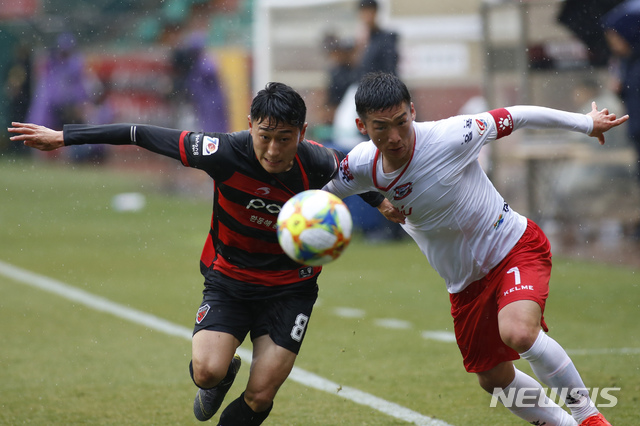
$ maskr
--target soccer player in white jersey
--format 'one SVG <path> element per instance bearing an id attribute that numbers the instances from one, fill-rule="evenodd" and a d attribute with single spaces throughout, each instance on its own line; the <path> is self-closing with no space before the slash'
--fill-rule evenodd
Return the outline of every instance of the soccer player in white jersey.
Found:
<path id="1" fill-rule="evenodd" d="M 595 407 L 579 374 L 565 350 L 548 335 L 543 315 L 549 287 L 551 256 L 549 241 L 536 224 L 511 209 L 489 180 L 478 163 L 478 154 L 484 144 L 507 135 L 518 128 L 555 128 L 581 132 L 597 138 L 602 145 L 606 131 L 625 122 L 629 116 L 617 118 L 606 109 L 599 111 L 594 102 L 592 111 L 586 115 L 533 106 L 515 106 L 473 115 L 458 116 L 434 122 L 415 122 L 415 111 L 407 86 L 394 75 L 374 72 L 365 76 L 359 85 L 355 99 L 358 116 L 356 124 L 361 133 L 372 139 L 355 147 L 342 162 L 339 175 L 323 188 L 341 197 L 372 190 L 379 190 L 404 216 L 403 229 L 414 239 L 433 267 L 445 281 L 449 293 L 456 337 L 467 372 L 476 373 L 481 387 L 494 395 L 525 392 L 526 404 L 515 404 L 507 409 L 533 425 L 610 425 Z M 528 361 L 539 380 L 549 387 L 563 391 L 570 414 L 548 398 L 539 382 L 515 368 L 512 361 L 521 357 Z"/>

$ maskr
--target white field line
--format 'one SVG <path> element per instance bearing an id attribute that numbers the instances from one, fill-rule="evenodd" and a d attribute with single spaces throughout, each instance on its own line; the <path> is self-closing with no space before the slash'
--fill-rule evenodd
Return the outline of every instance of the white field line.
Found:
<path id="1" fill-rule="evenodd" d="M 572 356 L 586 356 L 609 355 L 627 355 L 640 354 L 640 347 L 634 348 L 603 348 L 581 349 L 567 349 L 566 352 Z M 455 333 L 444 330 L 434 330 L 432 331 L 422 331 L 421 336 L 425 339 L 438 341 L 448 343 L 456 343 Z M 398 319 L 389 318 L 387 319 L 375 319 L 374 323 L 381 327 L 395 329 L 409 329 L 413 326 L 410 322 Z M 366 315 L 366 311 L 355 308 L 341 307 L 334 309 L 334 314 L 344 318 L 364 318 Z"/>
<path id="2" fill-rule="evenodd" d="M 115 316 L 160 332 L 173 336 L 181 337 L 190 341 L 192 334 L 192 329 L 178 325 L 156 316 L 124 306 L 109 300 L 48 277 L 31 272 L 4 262 L 0 261 L 0 274 L 4 276 L 35 288 L 49 292 L 99 311 L 111 314 Z M 305 386 L 336 395 L 361 405 L 367 406 L 392 417 L 412 423 L 419 426 L 451 426 L 446 422 L 426 416 L 397 404 L 390 402 L 354 388 L 346 387 L 299 368 L 294 367 L 290 375 L 291 380 L 295 381 Z M 238 352 L 241 357 L 250 362 L 251 358 L 251 351 L 238 347 Z"/>

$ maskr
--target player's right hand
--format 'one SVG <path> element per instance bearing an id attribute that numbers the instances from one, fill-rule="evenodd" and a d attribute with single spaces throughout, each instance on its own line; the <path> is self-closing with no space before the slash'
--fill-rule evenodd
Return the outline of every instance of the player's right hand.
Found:
<path id="1" fill-rule="evenodd" d="M 13 127 L 9 127 L 8 131 L 17 135 L 9 137 L 11 141 L 22 141 L 24 145 L 44 151 L 51 151 L 64 146 L 64 139 L 62 131 L 56 131 L 40 125 L 29 123 L 11 122 Z"/>

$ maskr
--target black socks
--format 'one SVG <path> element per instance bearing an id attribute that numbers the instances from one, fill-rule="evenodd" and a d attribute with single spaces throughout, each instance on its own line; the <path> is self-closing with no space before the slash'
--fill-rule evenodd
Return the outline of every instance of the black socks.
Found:
<path id="1" fill-rule="evenodd" d="M 218 426 L 259 426 L 268 416 L 273 406 L 273 404 L 265 411 L 256 413 L 248 406 L 244 399 L 244 391 L 238 398 L 229 404 L 221 414 Z"/>

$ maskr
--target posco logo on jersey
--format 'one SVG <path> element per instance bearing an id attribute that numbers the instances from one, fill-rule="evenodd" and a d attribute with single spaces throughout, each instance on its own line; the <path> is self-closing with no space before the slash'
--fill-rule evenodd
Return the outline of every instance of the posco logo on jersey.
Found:
<path id="1" fill-rule="evenodd" d="M 267 204 L 264 200 L 260 199 L 252 199 L 246 207 L 247 210 L 251 208 L 256 210 L 265 209 L 269 213 L 277 215 L 281 210 L 281 206 L 277 204 Z"/>

